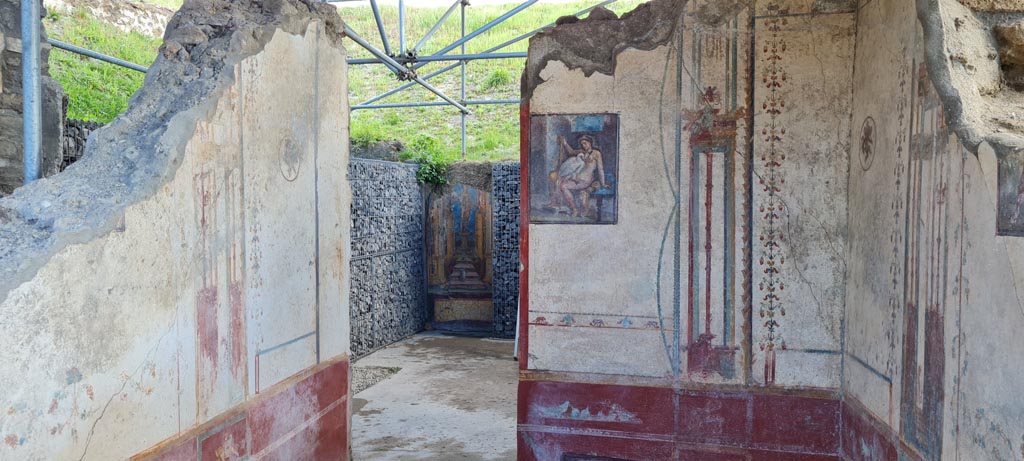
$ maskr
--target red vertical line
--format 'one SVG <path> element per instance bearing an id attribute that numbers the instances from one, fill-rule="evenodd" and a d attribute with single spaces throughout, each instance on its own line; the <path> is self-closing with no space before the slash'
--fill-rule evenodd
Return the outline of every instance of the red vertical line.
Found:
<path id="1" fill-rule="evenodd" d="M 518 359 L 520 371 L 528 369 L 529 311 L 529 224 L 530 220 L 529 205 L 530 198 L 529 181 L 529 150 L 530 116 L 529 101 L 524 101 L 520 107 L 520 240 L 520 262 L 522 269 L 519 274 L 520 290 L 518 319 L 520 335 Z"/>
<path id="2" fill-rule="evenodd" d="M 712 246 L 711 238 L 712 216 L 713 156 L 709 153 L 705 151 L 706 165 L 707 171 L 705 185 L 705 207 L 706 219 L 705 225 L 706 241 L 705 245 L 706 259 L 706 266 L 705 270 L 706 278 L 705 307 L 705 333 L 711 335 L 711 264 L 712 258 L 711 254 Z"/>
<path id="3" fill-rule="evenodd" d="M 931 162 L 929 164 L 930 185 L 928 227 L 928 268 L 925 291 L 926 305 L 924 312 L 925 320 L 927 320 L 927 311 L 934 309 L 935 302 L 937 302 L 935 280 L 938 262 L 937 253 L 941 244 L 937 221 L 940 209 L 941 178 L 939 172 L 941 168 L 941 157 L 938 150 L 939 130 L 938 117 L 933 117 L 932 122 Z M 924 321 L 925 333 L 922 337 L 927 345 L 928 322 Z M 925 347 L 924 364 L 927 368 L 927 347 Z"/>
<path id="4" fill-rule="evenodd" d="M 694 341 L 694 329 L 699 327 L 699 325 L 694 325 L 694 316 L 697 315 L 694 296 L 696 272 L 695 263 L 695 243 L 694 235 L 696 231 L 695 221 L 694 217 L 699 218 L 694 206 L 697 185 L 693 180 L 697 175 L 697 165 L 698 161 L 691 156 L 689 164 L 690 164 L 691 196 L 689 209 L 687 214 L 690 220 L 688 242 L 688 312 L 687 345 L 692 345 Z M 680 225 L 677 220 L 677 237 L 679 233 L 678 229 Z"/>

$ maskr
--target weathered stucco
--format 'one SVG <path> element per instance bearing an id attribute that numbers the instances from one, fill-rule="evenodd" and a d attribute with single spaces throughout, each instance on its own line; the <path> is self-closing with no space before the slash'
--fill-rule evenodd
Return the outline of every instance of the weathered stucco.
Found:
<path id="1" fill-rule="evenodd" d="M 528 70 L 540 76 L 529 105 L 531 114 L 619 113 L 622 158 L 619 175 L 618 222 L 615 226 L 530 225 L 531 368 L 662 377 L 682 368 L 683 380 L 765 383 L 763 346 L 774 347 L 778 362 L 776 384 L 831 388 L 838 387 L 844 271 L 846 158 L 848 146 L 853 17 L 849 12 L 818 16 L 797 14 L 784 8 L 767 10 L 753 19 L 749 10 L 732 11 L 726 25 L 707 26 L 698 6 L 690 5 L 684 14 L 661 19 L 651 28 L 682 20 L 681 35 L 650 51 L 626 48 L 617 52 L 615 72 L 590 74 L 559 61 L 531 57 Z M 716 260 L 713 278 L 732 273 L 727 302 L 722 299 L 717 285 L 711 322 L 720 342 L 723 316 L 741 319 L 728 327 L 737 337 L 728 346 L 737 349 L 750 340 L 754 350 L 748 358 L 737 352 L 736 372 L 729 377 L 687 376 L 685 332 L 680 360 L 665 354 L 673 335 L 673 238 L 681 249 L 682 297 L 675 308 L 687 309 L 689 228 L 699 223 L 699 235 L 705 232 L 704 198 L 692 210 L 689 197 L 681 199 L 681 232 L 673 232 L 676 187 L 690 195 L 692 173 L 691 151 L 705 149 L 696 138 L 707 87 L 716 88 L 708 103 L 720 121 L 734 122 L 728 130 L 732 181 L 712 188 L 728 188 L 736 201 L 730 210 L 731 234 L 713 236 L 716 247 L 733 238 L 732 261 Z M 763 299 L 770 285 L 763 278 L 764 237 L 777 236 L 780 273 L 774 284 L 783 285 L 773 340 L 763 325 L 760 303 L 743 303 L 745 284 L 757 301 Z M 555 46 L 549 36 L 531 42 L 531 55 L 544 56 Z M 600 22 L 585 21 L 565 27 L 584 28 L 577 33 L 597 36 L 605 32 Z M 713 232 L 724 233 L 725 214 L 713 212 Z M 592 328 L 593 319 L 610 325 L 627 317 L 628 327 Z M 774 90 L 763 83 L 775 62 L 775 75 L 766 78 L 783 84 Z M 558 326 L 565 315 L 572 315 L 577 328 Z M 773 127 L 783 139 L 773 141 L 764 134 Z M 547 176 L 547 172 L 532 172 L 531 182 Z M 773 46 L 779 50 L 777 58 L 762 50 Z M 682 328 L 692 328 L 686 314 L 682 313 Z M 535 316 L 543 316 L 551 326 L 536 323 Z M 767 183 L 774 180 L 777 191 L 769 194 Z M 729 313 L 720 312 L 725 301 L 731 306 Z M 538 73 L 529 66 L 537 64 L 544 66 Z M 775 115 L 768 108 L 785 106 Z M 775 216 L 763 212 L 775 206 Z M 745 328 L 752 338 L 744 341 Z"/>
<path id="2" fill-rule="evenodd" d="M 347 360 L 348 332 L 350 193 L 345 174 L 348 157 L 345 53 L 341 45 L 340 20 L 332 7 L 303 0 L 229 2 L 214 0 L 190 2 L 172 19 L 161 54 L 126 113 L 91 136 L 85 157 L 61 174 L 21 188 L 0 202 L 0 329 L 0 361 L 10 365 L 0 370 L 4 418 L 0 419 L 0 459 L 123 459 L 192 429 L 269 394 L 277 417 L 258 426 L 252 404 L 247 422 L 257 434 L 293 443 L 248 445 L 227 432 L 200 437 L 200 450 L 242 451 L 266 446 L 263 453 L 296 460 L 322 448 L 306 435 L 346 397 L 347 378 L 330 386 L 341 391 L 329 407 L 301 381 L 287 378 L 327 368 L 314 366 Z M 288 382 L 300 387 L 290 394 Z"/>
<path id="3" fill-rule="evenodd" d="M 520 397 L 520 459 L 556 459 L 563 454 L 583 452 L 622 459 L 699 459 L 719 450 L 754 459 L 829 459 L 838 452 L 838 394 L 842 379 L 842 329 L 845 292 L 846 200 L 856 7 L 848 2 L 693 2 L 683 5 L 657 1 L 618 21 L 605 17 L 563 25 L 531 41 L 525 76 L 524 129 L 529 129 L 523 155 L 528 200 L 525 307 L 528 324 Z M 585 135 L 602 156 L 609 185 L 591 193 L 606 202 L 568 214 L 550 188 L 573 187 L 560 177 L 574 158 L 556 153 L 581 146 Z M 642 28 L 632 28 L 632 17 L 661 11 Z M 609 441 L 588 435 L 590 430 L 617 434 Z M 617 120 L 617 144 L 609 141 L 610 121 Z M 605 120 L 603 130 L 586 120 L 587 113 Z M 600 218 L 615 211 L 615 219 Z"/>
<path id="4" fill-rule="evenodd" d="M 1020 237 L 1000 235 L 997 198 L 1003 194 L 999 168 L 1020 162 L 1019 122 L 1001 118 L 1021 113 L 1020 98 L 1001 86 L 994 41 L 986 23 L 955 1 L 911 2 L 891 0 L 870 0 L 859 9 L 853 121 L 853 153 L 861 152 L 865 137 L 856 127 L 870 117 L 874 122 L 870 166 L 860 169 L 854 154 L 849 175 L 849 214 L 850 230 L 844 390 L 849 407 L 865 419 L 877 421 L 883 435 L 853 424 L 843 453 L 846 459 L 894 459 L 898 452 L 910 459 L 974 459 L 1012 460 L 1024 457 L 1024 403 L 1018 395 L 1023 376 L 1018 357 L 1024 346 L 1019 332 L 1024 326 L 1024 305 L 1020 297 L 1024 252 Z"/>

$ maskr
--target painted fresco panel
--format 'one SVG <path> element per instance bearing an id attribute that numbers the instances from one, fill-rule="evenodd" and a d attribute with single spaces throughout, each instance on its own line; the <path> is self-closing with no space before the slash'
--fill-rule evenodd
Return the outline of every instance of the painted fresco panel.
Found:
<path id="1" fill-rule="evenodd" d="M 316 186 L 318 151 L 315 134 L 320 122 L 315 116 L 318 110 L 313 87 L 287 88 L 265 84 L 261 78 L 261 69 L 270 64 L 292 66 L 303 75 L 303 81 L 315 81 L 316 33 L 306 37 L 290 36 L 275 47 L 268 46 L 257 62 L 241 66 L 244 172 L 246 183 L 267 184 L 264 188 L 247 190 L 245 195 L 247 247 L 245 252 L 247 324 L 250 363 L 249 374 L 249 391 L 255 393 L 318 362 L 317 237 L 314 225 L 298 226 L 294 223 L 316 221 L 317 210 L 314 191 Z M 315 114 L 309 120 L 295 121 L 273 115 L 282 110 Z M 290 201 L 274 200 L 283 194 L 304 198 Z M 297 54 L 293 49 L 306 50 Z"/>
<path id="2" fill-rule="evenodd" d="M 300 127 L 312 116 L 313 91 L 296 91 L 295 84 L 273 77 L 298 64 L 279 57 L 288 54 L 301 63 L 316 52 L 316 24 L 302 36 L 279 31 L 260 54 L 240 60 L 233 79 L 202 105 L 169 119 L 163 144 L 152 148 L 181 160 L 154 191 L 139 190 L 114 227 L 59 250 L 31 278 L 0 300 L 0 311 L 11 321 L 0 323 L 0 336 L 19 346 L 0 348 L 1 361 L 23 365 L 0 369 L 0 384 L 9 391 L 0 398 L 5 415 L 0 421 L 5 444 L 0 446 L 0 459 L 125 459 L 195 425 L 224 423 L 220 436 L 211 435 L 170 452 L 169 459 L 196 459 L 199 449 L 232 457 L 232 442 L 243 436 L 230 412 L 252 395 L 247 388 L 252 370 L 249 313 L 258 308 L 287 310 L 287 299 L 310 309 L 308 318 L 296 314 L 274 325 L 261 324 L 263 338 L 314 318 L 315 262 L 312 258 L 318 229 L 334 234 L 321 240 L 332 255 L 347 252 L 348 231 L 336 217 L 312 218 L 313 187 L 330 183 L 318 193 L 347 209 L 343 169 L 315 178 L 302 176 L 311 163 L 300 164 L 297 177 L 305 185 L 287 184 L 295 157 L 278 158 L 277 144 L 240 129 L 245 110 L 265 111 Z M 289 221 L 290 228 L 253 232 L 254 215 L 274 212 L 284 206 L 307 210 L 311 214 Z M 344 105 L 332 105 L 334 114 L 321 132 L 332 156 L 341 157 Z M 303 286 L 280 283 L 298 258 Z M 290 361 L 291 370 L 310 369 L 316 362 L 311 353 Z M 347 392 L 347 372 L 329 388 L 334 400 Z M 283 256 L 253 264 L 251 249 Z M 333 446 L 347 443 L 343 430 L 329 434 Z M 344 85 L 344 73 L 331 68 L 335 84 Z M 281 433 L 301 430 L 282 421 Z M 320 65 L 344 63 L 343 55 Z M 304 135 L 317 138 L 308 121 Z M 281 140 L 281 130 L 267 130 L 269 135 Z M 332 460 L 344 455 L 344 449 L 332 452 Z M 343 354 L 334 360 L 348 366 Z M 264 120 L 250 113 L 251 122 Z M 346 313 L 347 304 L 334 307 Z M 346 332 L 334 332 L 344 341 Z"/>
<path id="3" fill-rule="evenodd" d="M 851 162 L 848 193 L 850 210 L 847 270 L 844 389 L 861 402 L 866 410 L 896 428 L 899 423 L 899 390 L 903 316 L 904 255 L 907 183 L 910 129 L 913 113 L 911 105 L 914 82 L 914 46 L 916 27 L 916 15 L 913 3 L 891 0 L 865 2 L 858 12 L 858 29 L 855 69 L 877 69 L 855 72 L 854 81 L 853 123 L 855 128 L 851 142 L 852 153 L 861 153 L 865 150 L 864 127 L 868 118 L 874 121 L 871 161 L 862 163 L 858 154 Z"/>
<path id="4" fill-rule="evenodd" d="M 530 184 L 530 223 L 571 224 L 615 224 L 617 220 L 617 207 L 616 188 L 619 157 L 618 136 L 618 116 L 614 114 L 575 114 L 571 115 L 535 115 L 531 118 L 530 157 L 534 180 Z M 546 181 L 539 175 L 547 170 Z"/>
<path id="5" fill-rule="evenodd" d="M 758 383 L 826 387 L 839 386 L 841 354 L 841 331 L 844 294 L 846 205 L 845 200 L 849 145 L 854 19 L 853 14 L 791 15 L 782 7 L 771 5 L 756 23 L 758 80 L 754 92 L 759 111 L 755 116 L 754 161 L 753 174 L 757 179 L 754 194 L 754 271 L 753 376 Z"/>
<path id="6" fill-rule="evenodd" d="M 490 323 L 493 318 L 493 302 L 492 298 L 493 276 L 492 258 L 493 248 L 493 231 L 490 193 L 467 185 L 455 184 L 449 190 L 435 191 L 428 196 L 427 257 L 427 277 L 428 291 L 436 322 L 457 322 L 470 324 L 490 329 Z"/>

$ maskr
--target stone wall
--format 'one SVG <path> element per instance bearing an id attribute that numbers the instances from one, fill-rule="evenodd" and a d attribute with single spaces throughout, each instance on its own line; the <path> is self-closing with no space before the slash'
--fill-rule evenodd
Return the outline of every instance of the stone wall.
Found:
<path id="1" fill-rule="evenodd" d="M 424 248 L 424 203 L 423 190 L 416 180 L 416 165 L 353 158 L 349 167 L 349 179 L 352 186 L 353 201 L 352 205 L 351 318 L 351 349 L 355 357 L 363 356 L 422 330 L 428 318 L 424 280 L 425 275 Z"/>
<path id="2" fill-rule="evenodd" d="M 60 166 L 61 172 L 71 164 L 80 159 L 84 153 L 89 135 L 94 131 L 104 126 L 97 122 L 86 121 L 67 119 L 64 124 L 64 128 L 62 150 L 62 158 Z"/>
<path id="3" fill-rule="evenodd" d="M 511 338 L 515 336 L 518 309 L 519 289 L 520 167 L 519 162 L 500 162 L 493 164 L 492 187 L 493 237 L 494 241 L 492 257 L 493 263 L 493 305 L 494 311 L 493 332 L 496 337 Z"/>
<path id="4" fill-rule="evenodd" d="M 21 54 L 22 50 L 20 8 L 20 0 L 0 0 L 0 137 L 3 141 L 0 145 L 0 196 L 6 195 L 22 184 L 24 175 L 24 153 L 22 115 L 23 111 Z M 49 76 L 48 58 L 51 47 L 46 41 L 44 30 L 41 38 L 42 84 L 42 113 L 43 119 L 40 170 L 43 177 L 60 171 L 62 156 L 61 144 L 64 114 L 63 105 L 63 92 L 59 84 Z"/>
<path id="5" fill-rule="evenodd" d="M 254 1 L 193 0 L 176 14 L 143 86 L 122 116 L 93 134 L 86 155 L 66 171 L 19 188 L 0 202 L 0 339 L 1 434 L 0 459 L 161 460 L 236 458 L 265 459 L 348 459 L 349 240 L 351 197 L 345 171 L 348 160 L 347 68 L 341 20 L 332 6 L 308 0 Z"/>

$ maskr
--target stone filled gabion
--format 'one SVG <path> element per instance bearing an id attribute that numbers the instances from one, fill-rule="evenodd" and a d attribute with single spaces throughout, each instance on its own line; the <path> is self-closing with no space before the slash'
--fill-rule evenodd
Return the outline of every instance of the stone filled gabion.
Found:
<path id="1" fill-rule="evenodd" d="M 492 198 L 494 235 L 494 244 L 492 253 L 493 281 L 494 334 L 499 337 L 512 338 L 515 334 L 519 286 L 519 270 L 520 170 L 519 162 L 502 162 L 493 164 L 492 181 Z"/>
<path id="2" fill-rule="evenodd" d="M 62 171 L 70 165 L 82 157 L 85 151 L 86 143 L 89 135 L 94 131 L 102 127 L 103 124 L 96 122 L 68 119 L 65 122 L 62 147 L 62 158 L 60 169 Z"/>
<path id="3" fill-rule="evenodd" d="M 425 291 L 424 228 L 425 212 L 422 189 L 416 179 L 416 166 L 397 163 L 368 160 L 352 159 L 349 168 L 349 176 L 352 192 L 352 210 L 351 311 L 351 350 L 354 357 L 360 357 L 423 330 L 427 319 Z"/>

